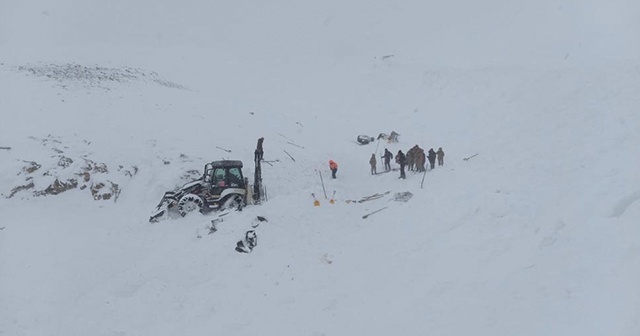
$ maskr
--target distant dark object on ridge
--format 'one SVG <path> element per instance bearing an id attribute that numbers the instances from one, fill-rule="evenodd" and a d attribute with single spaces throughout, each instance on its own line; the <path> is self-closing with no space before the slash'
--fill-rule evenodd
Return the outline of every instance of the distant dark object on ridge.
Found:
<path id="1" fill-rule="evenodd" d="M 365 135 L 359 135 L 357 138 L 357 142 L 361 145 L 365 145 L 370 143 L 374 141 L 375 139 L 372 137 Z"/>

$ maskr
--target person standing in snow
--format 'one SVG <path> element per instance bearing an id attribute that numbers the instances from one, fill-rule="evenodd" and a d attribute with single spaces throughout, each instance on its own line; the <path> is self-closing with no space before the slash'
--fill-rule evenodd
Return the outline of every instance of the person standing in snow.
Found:
<path id="1" fill-rule="evenodd" d="M 336 175 L 338 168 L 338 166 L 336 162 L 332 160 L 329 160 L 329 166 L 332 173 L 332 178 L 335 179 L 336 179 Z"/>
<path id="2" fill-rule="evenodd" d="M 415 165 L 417 171 L 419 172 L 423 172 L 425 168 L 424 166 L 425 162 L 425 154 L 423 149 L 419 147 L 417 147 L 414 153 Z"/>
<path id="3" fill-rule="evenodd" d="M 374 175 L 376 174 L 376 167 L 377 161 L 375 155 L 375 153 L 373 153 L 369 161 L 371 168 L 371 174 Z"/>
<path id="4" fill-rule="evenodd" d="M 255 156 L 255 160 L 260 161 L 264 160 L 263 159 L 263 152 L 264 154 L 263 148 L 263 144 L 264 138 L 262 137 L 260 138 L 259 138 L 257 143 L 257 147 L 254 154 Z"/>
<path id="5" fill-rule="evenodd" d="M 434 148 L 430 148 L 430 149 L 428 152 L 428 156 L 427 156 L 430 164 L 430 168 L 432 171 L 435 167 L 436 153 L 433 149 Z"/>
<path id="6" fill-rule="evenodd" d="M 408 150 L 405 156 L 406 156 L 407 160 L 407 167 L 409 171 L 413 171 L 414 170 L 415 160 L 415 153 L 417 145 Z"/>
<path id="7" fill-rule="evenodd" d="M 400 150 L 399 150 L 395 158 L 396 162 L 400 165 L 400 177 L 398 178 L 405 179 L 406 179 L 406 177 L 404 169 L 407 162 L 407 160 L 405 154 Z"/>
<path id="8" fill-rule="evenodd" d="M 385 173 L 391 170 L 390 163 L 391 159 L 393 156 L 391 152 L 387 149 L 385 147 L 385 152 L 383 156 L 381 157 L 384 158 Z"/>
<path id="9" fill-rule="evenodd" d="M 436 153 L 438 162 L 438 166 L 443 166 L 443 160 L 445 153 L 443 151 L 442 147 L 439 147 L 438 151 Z"/>

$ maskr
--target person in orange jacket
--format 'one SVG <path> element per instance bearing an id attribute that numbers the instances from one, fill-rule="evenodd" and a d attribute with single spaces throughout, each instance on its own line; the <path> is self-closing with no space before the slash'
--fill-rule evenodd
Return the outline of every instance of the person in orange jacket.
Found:
<path id="1" fill-rule="evenodd" d="M 336 174 L 338 169 L 338 165 L 335 161 L 331 160 L 329 160 L 329 165 L 330 169 L 332 172 L 332 178 L 335 179 L 336 179 Z"/>

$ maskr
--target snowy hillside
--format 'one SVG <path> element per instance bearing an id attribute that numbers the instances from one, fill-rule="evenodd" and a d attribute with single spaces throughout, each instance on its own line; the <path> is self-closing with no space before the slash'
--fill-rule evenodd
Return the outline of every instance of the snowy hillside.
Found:
<path id="1" fill-rule="evenodd" d="M 640 335 L 640 158 L 640 4 L 635 1 L 448 1 L 328 1 L 316 3 L 269 2 L 145 1 L 0 1 L 0 283 L 0 335 L 625 335 Z M 214 213 L 148 223 L 149 215 L 165 192 L 198 177 L 207 161 L 227 159 L 244 161 L 243 173 L 253 181 L 253 153 L 259 137 L 265 137 L 263 175 L 269 201 L 226 215 L 213 234 L 208 233 Z M 374 152 L 382 172 L 382 151 L 405 152 L 413 146 L 445 150 L 444 165 L 422 174 L 410 171 L 403 181 L 397 171 L 371 176 L 368 161 Z M 358 145 L 356 136 L 400 132 L 399 142 Z M 259 242 L 250 254 L 237 253 L 234 249 L 247 230 L 255 230 Z M 329 159 L 339 163 L 337 179 L 330 179 Z M 384 197 L 360 203 L 350 201 L 389 191 Z M 398 193 L 413 194 L 405 203 L 394 198 Z"/>

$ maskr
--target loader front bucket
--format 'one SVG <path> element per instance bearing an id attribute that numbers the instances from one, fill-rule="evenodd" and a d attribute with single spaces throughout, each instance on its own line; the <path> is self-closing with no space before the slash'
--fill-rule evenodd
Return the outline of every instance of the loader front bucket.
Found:
<path id="1" fill-rule="evenodd" d="M 175 202 L 175 192 L 166 192 L 159 204 L 157 205 L 155 210 L 152 213 L 150 217 L 149 222 L 156 222 L 165 215 Z"/>

